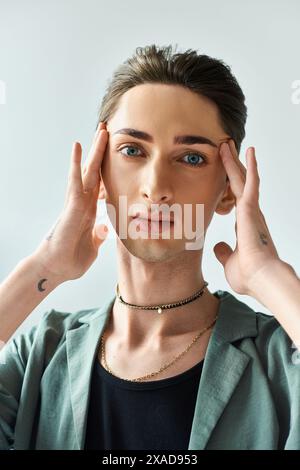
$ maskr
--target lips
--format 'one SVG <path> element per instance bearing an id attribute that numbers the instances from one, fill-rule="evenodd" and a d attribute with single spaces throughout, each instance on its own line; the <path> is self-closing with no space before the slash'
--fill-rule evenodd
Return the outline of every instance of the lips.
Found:
<path id="1" fill-rule="evenodd" d="M 134 219 L 137 218 L 150 221 L 151 222 L 163 221 L 164 222 L 169 222 L 173 223 L 174 222 L 173 217 L 168 217 L 161 213 L 154 213 L 148 212 L 150 213 L 137 212 L 133 217 Z"/>
<path id="2" fill-rule="evenodd" d="M 134 218 L 134 222 L 138 227 L 139 225 L 139 230 L 143 232 L 153 233 L 153 234 L 157 233 L 161 233 L 165 231 L 169 228 L 172 229 L 174 222 L 173 222 L 169 220 L 155 220 L 146 218 L 136 217 Z"/>

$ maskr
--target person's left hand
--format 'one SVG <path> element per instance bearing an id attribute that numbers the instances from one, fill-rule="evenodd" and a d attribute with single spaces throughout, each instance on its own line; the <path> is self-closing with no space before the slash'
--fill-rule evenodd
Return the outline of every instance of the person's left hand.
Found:
<path id="1" fill-rule="evenodd" d="M 279 257 L 266 223 L 264 216 L 261 211 L 259 205 L 259 185 L 260 181 L 254 147 L 249 147 L 246 152 L 247 170 L 238 157 L 238 154 L 233 139 L 230 139 L 229 144 L 223 142 L 220 147 L 220 153 L 222 161 L 229 179 L 230 186 L 235 197 L 236 223 L 235 221 L 236 245 L 233 251 L 228 244 L 223 241 L 218 243 L 214 247 L 214 251 L 215 255 L 224 268 L 226 278 L 232 289 L 239 294 L 252 295 L 251 287 L 258 273 L 261 275 L 265 268 L 272 265 L 276 261 L 282 262 Z"/>

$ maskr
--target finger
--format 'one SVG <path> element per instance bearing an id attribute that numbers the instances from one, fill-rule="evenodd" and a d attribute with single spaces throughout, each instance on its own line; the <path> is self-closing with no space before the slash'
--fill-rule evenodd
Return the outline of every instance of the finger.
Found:
<path id="1" fill-rule="evenodd" d="M 254 147 L 249 147 L 246 152 L 247 168 L 247 174 L 245 186 L 244 191 L 245 201 L 250 204 L 254 204 L 257 205 L 259 198 L 259 184 L 260 180 L 258 172 L 256 159 L 255 155 L 255 151 Z"/>
<path id="2" fill-rule="evenodd" d="M 245 176 L 247 171 L 245 167 L 239 158 L 239 156 L 236 148 L 235 143 L 233 139 L 231 139 L 228 141 L 230 148 L 231 152 L 234 158 L 234 159 L 241 170 Z"/>
<path id="3" fill-rule="evenodd" d="M 105 224 L 101 224 L 99 225 L 95 225 L 93 228 L 92 235 L 93 233 L 93 239 L 95 244 L 97 248 L 103 243 L 108 234 L 108 228 Z"/>
<path id="4" fill-rule="evenodd" d="M 106 123 L 102 121 L 101 120 L 98 124 L 96 131 L 94 135 L 93 142 L 92 141 L 92 146 L 94 145 L 101 130 L 106 129 Z"/>
<path id="5" fill-rule="evenodd" d="M 217 259 L 223 266 L 225 269 L 225 266 L 229 257 L 232 255 L 233 251 L 232 249 L 226 242 L 222 241 L 223 242 L 219 242 L 214 246 L 213 250 Z"/>
<path id="6" fill-rule="evenodd" d="M 87 167 L 87 171 L 88 173 L 89 169 L 95 170 L 96 168 L 99 164 L 100 163 L 99 158 L 98 149 L 99 151 L 99 144 L 102 149 L 103 143 L 103 138 L 105 142 L 107 141 L 108 133 L 106 129 L 100 129 L 100 130 L 94 141 L 94 142 L 91 147 L 89 152 L 87 161 L 86 163 Z"/>
<path id="7" fill-rule="evenodd" d="M 237 200 L 242 197 L 244 188 L 245 180 L 245 176 L 241 170 L 237 163 L 234 159 L 229 146 L 227 143 L 222 143 L 220 147 L 220 153 L 225 170 L 228 176 L 231 188 Z"/>
<path id="8" fill-rule="evenodd" d="M 71 155 L 71 161 L 69 173 L 68 177 L 67 194 L 67 199 L 71 193 L 76 194 L 81 193 L 83 189 L 82 183 L 81 168 L 81 164 L 82 148 L 80 142 L 74 142 L 73 145 Z"/>
<path id="9" fill-rule="evenodd" d="M 87 160 L 84 162 L 83 169 L 83 174 L 85 174 L 87 172 L 90 161 L 91 158 L 94 153 L 95 144 L 96 144 L 99 134 L 101 130 L 106 129 L 106 123 L 102 121 L 100 121 L 95 132 L 91 146 L 88 156 Z"/>
<path id="10" fill-rule="evenodd" d="M 83 176 L 83 182 L 84 192 L 90 191 L 95 188 L 96 184 L 100 182 L 100 173 L 99 169 L 100 169 L 103 158 L 105 151 L 108 139 L 108 132 L 102 129 L 99 133 L 94 145 L 91 150 L 88 159 L 89 161 L 86 172 Z"/>
<path id="11" fill-rule="evenodd" d="M 95 132 L 97 132 L 99 130 L 106 128 L 107 123 L 104 121 L 98 121 L 98 123 L 96 127 Z"/>

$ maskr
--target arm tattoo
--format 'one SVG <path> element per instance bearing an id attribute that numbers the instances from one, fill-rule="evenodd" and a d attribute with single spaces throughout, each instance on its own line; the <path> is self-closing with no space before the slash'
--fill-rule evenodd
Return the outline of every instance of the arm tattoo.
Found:
<path id="1" fill-rule="evenodd" d="M 268 244 L 267 237 L 264 233 L 260 232 L 259 234 L 261 242 L 262 242 L 262 244 L 266 245 Z"/>
<path id="2" fill-rule="evenodd" d="M 47 289 L 43 288 L 42 284 L 46 281 L 48 280 L 44 278 L 42 279 L 38 282 L 38 290 L 41 292 L 46 290 Z"/>

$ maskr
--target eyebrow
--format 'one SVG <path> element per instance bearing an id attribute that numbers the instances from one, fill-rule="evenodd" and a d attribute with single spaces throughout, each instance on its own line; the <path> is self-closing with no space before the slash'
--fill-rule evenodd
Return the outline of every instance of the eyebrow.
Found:
<path id="1" fill-rule="evenodd" d="M 197 135 L 182 135 L 174 137 L 174 144 L 184 144 L 188 145 L 201 144 L 207 144 L 213 147 L 218 148 L 216 144 L 208 138 L 203 136 Z M 118 134 L 122 134 L 129 135 L 137 139 L 144 140 L 153 143 L 154 140 L 152 136 L 146 132 L 131 128 L 121 128 L 112 135 Z"/>

